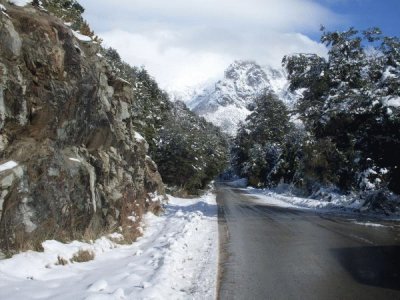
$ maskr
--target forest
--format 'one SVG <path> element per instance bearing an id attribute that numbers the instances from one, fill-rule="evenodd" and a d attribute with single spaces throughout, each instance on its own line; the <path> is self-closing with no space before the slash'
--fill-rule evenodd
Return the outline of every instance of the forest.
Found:
<path id="1" fill-rule="evenodd" d="M 321 40 L 329 49 L 327 59 L 314 54 L 300 54 L 285 56 L 282 63 L 288 74 L 291 90 L 300 91 L 300 96 L 293 110 L 289 110 L 277 97 L 268 91 L 256 101 L 252 112 L 241 126 L 233 141 L 232 152 L 232 165 L 239 175 L 248 178 L 251 185 L 259 187 L 271 187 L 284 183 L 294 186 L 306 195 L 311 195 L 322 187 L 329 188 L 344 193 L 356 192 L 362 197 L 381 202 L 400 192 L 400 86 L 400 39 L 396 37 L 387 37 L 377 28 L 361 31 L 351 28 L 343 32 L 330 32 L 321 27 L 322 33 Z"/>

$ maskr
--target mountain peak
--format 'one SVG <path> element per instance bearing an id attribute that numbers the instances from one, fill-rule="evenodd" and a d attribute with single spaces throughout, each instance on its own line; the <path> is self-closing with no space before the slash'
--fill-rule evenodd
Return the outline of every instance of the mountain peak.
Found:
<path id="1" fill-rule="evenodd" d="M 253 61 L 244 61 L 236 60 L 238 61 L 234 61 L 230 66 L 229 65 L 225 72 L 225 78 L 238 79 L 237 75 L 250 73 L 255 72 L 263 72 L 263 71 L 260 65 Z"/>
<path id="2" fill-rule="evenodd" d="M 263 67 L 251 60 L 237 60 L 228 66 L 224 74 L 224 78 L 207 87 L 200 92 L 196 94 L 189 100 L 188 105 L 193 111 L 204 117 L 209 121 L 220 127 L 227 133 L 233 135 L 236 133 L 239 122 L 244 120 L 250 112 L 247 107 L 259 96 L 266 91 L 273 91 L 287 102 L 291 102 L 293 97 L 288 91 L 288 83 L 284 71 L 267 66 Z"/>
<path id="3" fill-rule="evenodd" d="M 234 83 L 238 92 L 244 94 L 242 96 L 246 98 L 248 92 L 251 92 L 248 87 L 258 90 L 263 89 L 269 82 L 267 75 L 260 65 L 252 61 L 236 61 L 230 65 L 225 72 L 225 79 L 234 81 Z"/>

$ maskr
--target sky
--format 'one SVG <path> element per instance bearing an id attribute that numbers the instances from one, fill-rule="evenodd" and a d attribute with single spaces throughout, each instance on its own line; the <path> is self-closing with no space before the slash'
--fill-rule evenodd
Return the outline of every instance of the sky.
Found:
<path id="1" fill-rule="evenodd" d="M 144 66 L 157 81 L 161 87 L 170 91 L 184 91 L 221 77 L 229 64 L 236 60 L 253 60 L 262 65 L 280 66 L 283 55 L 297 53 L 315 53 L 326 56 L 327 48 L 319 43 L 320 25 L 324 25 L 328 30 L 343 30 L 351 26 L 362 29 L 374 26 L 380 26 L 386 34 L 399 36 L 400 22 L 400 0 L 176 0 L 79 0 L 86 10 L 84 15 L 91 27 L 103 40 L 104 46 L 116 48 L 124 61 L 136 66 Z"/>

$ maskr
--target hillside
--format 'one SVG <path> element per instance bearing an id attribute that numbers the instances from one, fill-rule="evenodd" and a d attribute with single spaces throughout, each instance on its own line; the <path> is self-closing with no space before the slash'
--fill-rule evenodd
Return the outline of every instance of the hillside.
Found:
<path id="1" fill-rule="evenodd" d="M 130 84 L 113 74 L 107 62 L 98 55 L 100 47 L 97 43 L 79 40 L 71 29 L 59 19 L 29 6 L 23 8 L 5 4 L 6 13 L 0 14 L 0 63 L 1 85 L 0 93 L 1 165 L 1 214 L 0 233 L 1 247 L 8 251 L 40 246 L 41 240 L 54 238 L 67 240 L 96 235 L 102 232 L 120 228 L 128 240 L 135 239 L 140 233 L 133 229 L 139 225 L 142 213 L 149 210 L 159 211 L 164 192 L 162 181 L 153 161 L 147 156 L 148 145 L 133 126 L 134 113 L 130 108 L 136 96 Z M 128 220 L 128 216 L 135 216 L 135 221 Z"/>
<path id="2" fill-rule="evenodd" d="M 2 1 L 0 17 L 0 170 L 0 248 L 8 253 L 32 248 L 41 250 L 41 242 L 46 239 L 56 239 L 66 241 L 77 239 L 91 239 L 105 233 L 118 231 L 123 234 L 126 242 L 134 241 L 141 233 L 141 216 L 148 211 L 160 213 L 165 196 L 164 186 L 156 163 L 177 159 L 176 152 L 157 150 L 161 132 L 174 114 L 174 105 L 145 69 L 132 67 L 122 61 L 115 50 L 103 48 L 81 15 L 84 9 L 75 1 L 58 2 L 49 0 L 31 4 L 26 1 L 17 2 L 18 6 Z M 181 166 L 182 170 L 190 169 L 185 179 L 198 178 L 198 173 L 202 173 L 200 182 L 194 180 L 189 191 L 194 192 L 203 187 L 218 173 L 225 163 L 224 155 L 217 157 L 224 161 L 216 168 L 215 158 L 204 154 L 198 157 L 203 170 L 193 169 L 193 164 Z M 194 137 L 190 141 L 199 144 L 197 154 L 210 148 L 200 142 L 203 135 L 224 139 L 213 126 L 202 123 Z M 194 114 L 188 121 L 183 118 L 179 122 L 204 122 Z M 181 137 L 190 136 L 190 127 L 182 126 Z M 191 143 L 178 146 L 188 153 L 193 152 Z M 173 172 L 167 165 L 163 165 L 161 169 L 164 176 Z M 167 182 L 172 186 L 181 184 L 173 178 Z M 151 157 L 157 155 L 158 161 L 154 162 Z"/>
<path id="3" fill-rule="evenodd" d="M 291 91 L 302 91 L 295 105 L 295 110 L 303 123 L 303 127 L 296 127 L 290 122 L 291 113 L 280 99 L 273 94 L 263 95 L 255 100 L 255 108 L 240 127 L 233 143 L 232 160 L 236 172 L 249 180 L 250 185 L 268 187 L 285 186 L 293 189 L 297 194 L 320 198 L 325 196 L 329 203 L 337 195 L 352 196 L 352 201 L 363 200 L 363 209 L 380 210 L 388 214 L 396 212 L 399 206 L 399 163 L 400 141 L 399 80 L 400 42 L 397 37 L 386 37 L 378 28 L 362 31 L 352 28 L 342 32 L 323 31 L 321 39 L 329 49 L 327 58 L 312 54 L 297 54 L 284 57 L 283 62 L 289 75 Z"/>

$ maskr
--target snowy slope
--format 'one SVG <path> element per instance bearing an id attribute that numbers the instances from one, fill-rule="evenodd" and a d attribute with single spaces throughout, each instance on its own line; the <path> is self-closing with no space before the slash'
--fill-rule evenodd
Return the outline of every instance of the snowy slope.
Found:
<path id="1" fill-rule="evenodd" d="M 74 242 L 66 245 L 56 241 L 47 241 L 42 244 L 45 251 L 41 253 L 30 251 L 16 255 L 10 259 L 0 260 L 0 299 L 22 300 L 27 299 L 169 299 L 215 299 L 216 293 L 218 254 L 218 237 L 217 208 L 214 194 L 208 194 L 198 199 L 182 199 L 170 197 L 165 214 L 158 217 L 151 214 L 146 215 L 144 226 L 144 235 L 136 242 L 130 245 L 119 245 L 104 237 L 92 243 Z M 83 263 L 70 263 L 66 265 L 56 265 L 58 255 L 68 261 L 79 249 L 92 251 L 95 255 L 95 260 Z M 112 238 L 117 239 L 119 234 L 114 234 Z"/>
<path id="2" fill-rule="evenodd" d="M 198 83 L 200 84 L 190 86 L 182 87 L 177 90 L 178 89 L 170 88 L 166 87 L 165 90 L 168 94 L 171 101 L 174 102 L 178 101 L 187 102 L 191 101 L 193 99 L 204 92 L 207 89 L 215 84 L 215 79 L 209 79 L 204 82 Z"/>
<path id="3" fill-rule="evenodd" d="M 263 67 L 251 61 L 235 61 L 225 72 L 224 78 L 213 84 L 205 88 L 200 92 L 194 93 L 190 100 L 186 101 L 190 109 L 204 117 L 209 121 L 220 127 L 229 134 L 234 135 L 240 121 L 244 121 L 249 113 L 248 107 L 254 100 L 258 96 L 266 91 L 273 91 L 290 107 L 295 100 L 295 96 L 287 90 L 289 85 L 283 70 L 274 69 L 268 66 Z"/>

